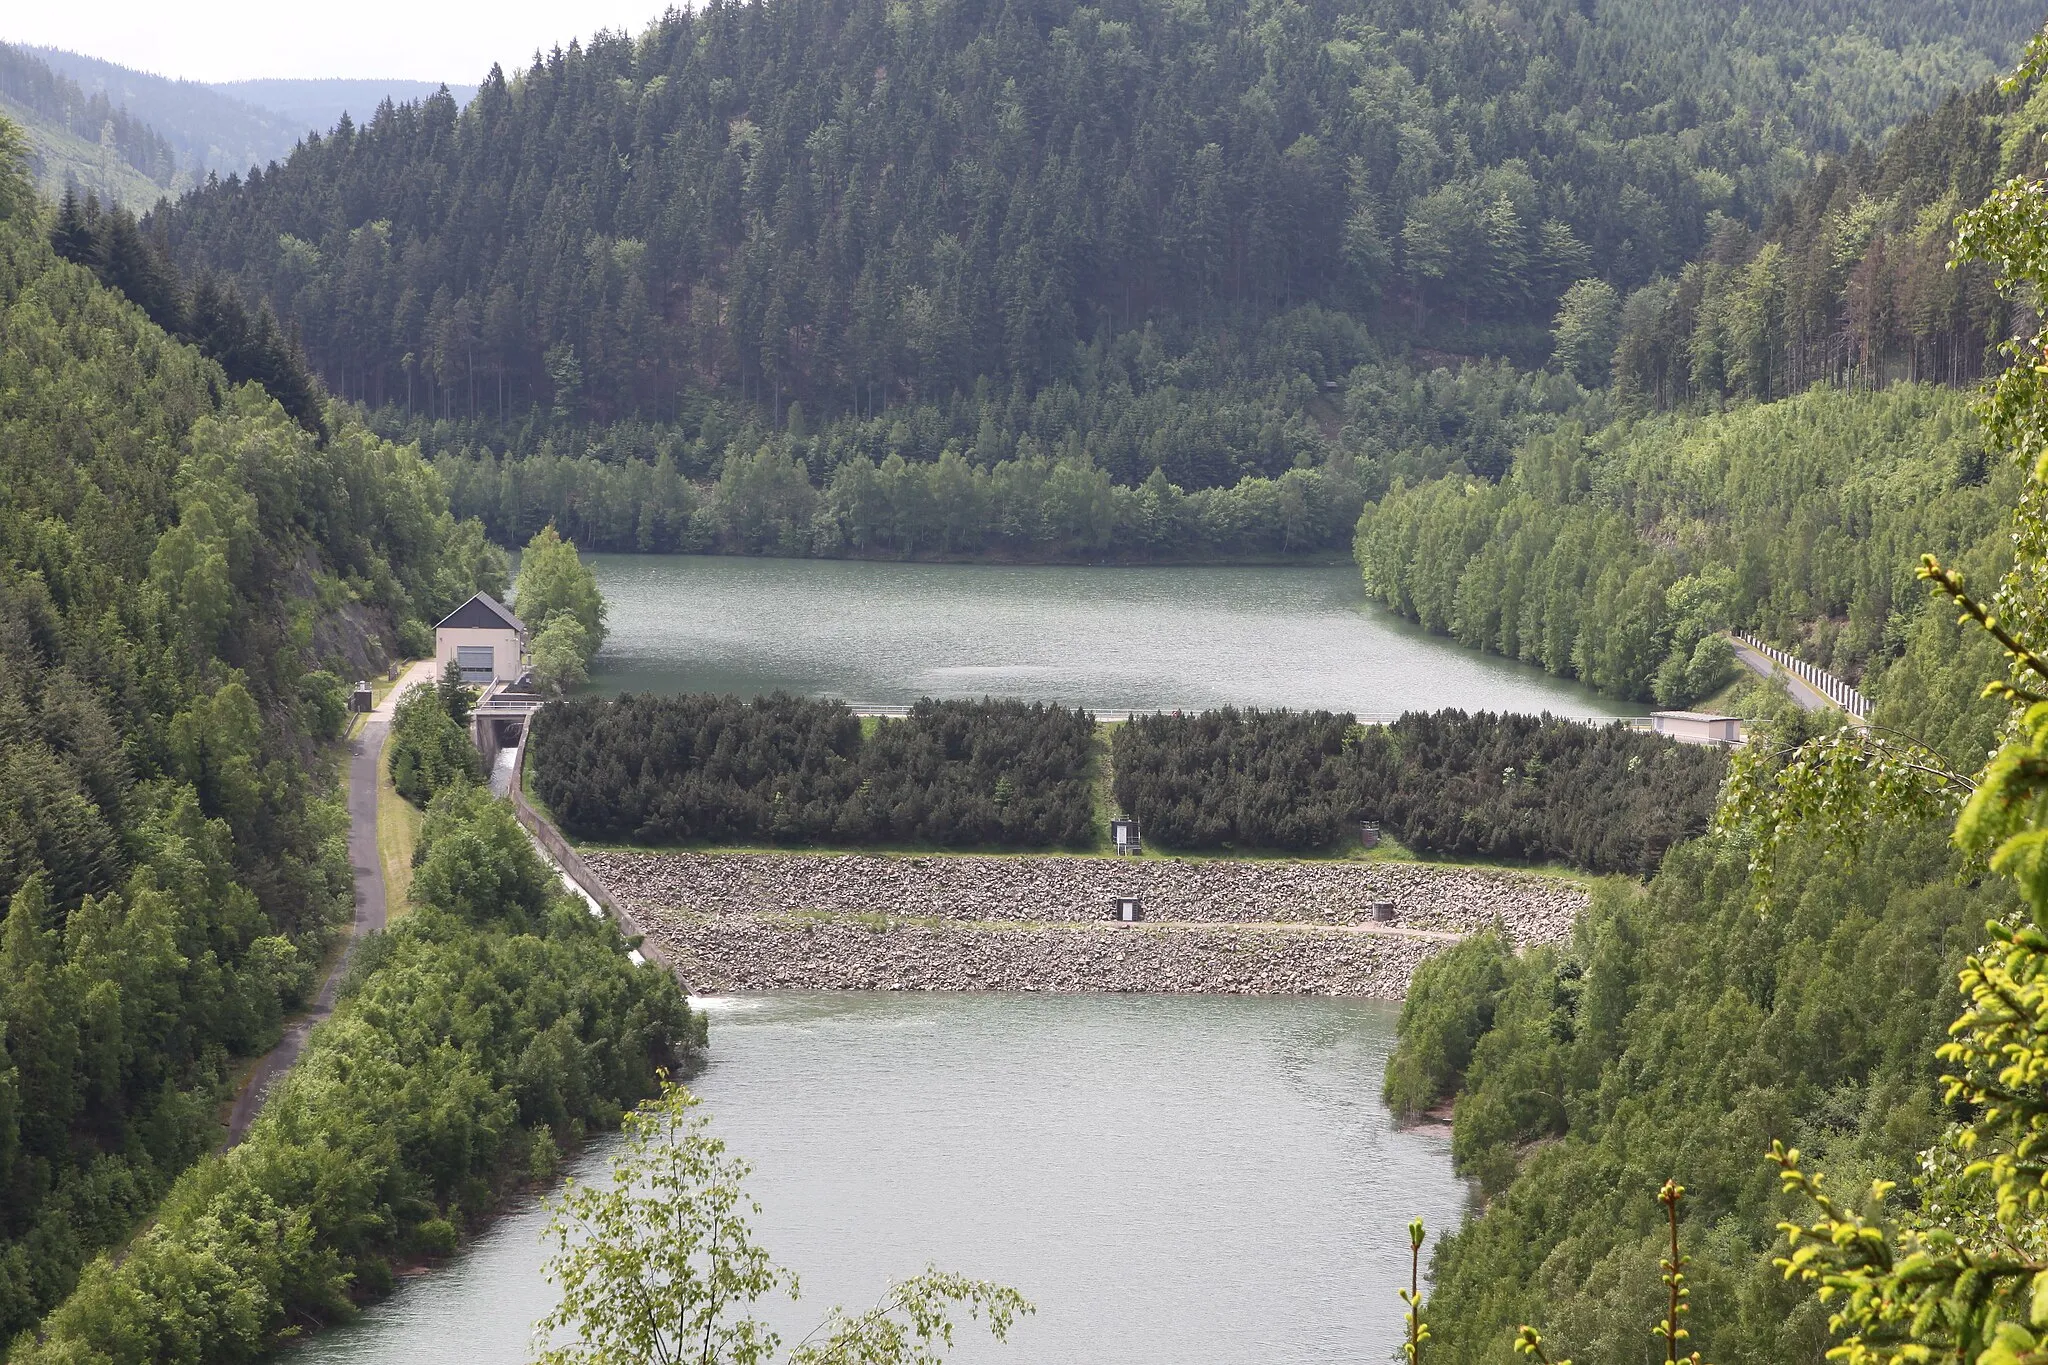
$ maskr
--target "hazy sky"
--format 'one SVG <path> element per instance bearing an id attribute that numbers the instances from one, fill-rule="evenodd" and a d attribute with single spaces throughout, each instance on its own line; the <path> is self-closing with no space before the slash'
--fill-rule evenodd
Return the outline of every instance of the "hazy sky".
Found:
<path id="1" fill-rule="evenodd" d="M 265 77 L 404 78 L 474 85 L 494 62 L 525 64 L 534 52 L 605 27 L 637 32 L 667 6 L 667 0 L 354 0 L 342 5 L 290 0 L 19 0 L 0 10 L 0 40 L 65 48 L 166 76 L 214 82 Z"/>

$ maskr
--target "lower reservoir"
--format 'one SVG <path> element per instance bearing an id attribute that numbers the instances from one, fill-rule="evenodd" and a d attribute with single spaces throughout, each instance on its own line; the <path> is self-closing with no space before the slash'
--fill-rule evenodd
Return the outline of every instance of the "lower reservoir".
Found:
<path id="1" fill-rule="evenodd" d="M 712 1058 L 692 1083 L 714 1116 L 713 1131 L 753 1163 L 758 1239 L 802 1280 L 803 1299 L 759 1306 L 788 1343 L 799 1339 L 837 1302 L 857 1311 L 875 1303 L 888 1282 L 934 1264 L 1013 1285 L 1038 1305 L 1003 1347 L 970 1325 L 950 1359 L 1023 1365 L 1276 1365 L 1386 1360 L 1398 1350 L 1408 1263 L 1406 1221 L 1422 1215 L 1435 1235 L 1461 1217 L 1466 1198 L 1441 1131 L 1396 1131 L 1378 1095 L 1399 1005 L 1283 996 L 1262 998 L 819 993 L 710 1000 Z M 289 1353 L 296 1365 L 516 1365 L 532 1356 L 531 1325 L 553 1300 L 542 1274 L 541 1211 L 528 1200 L 454 1259 L 348 1323 Z M 602 1175 L 602 1143 L 583 1158 L 579 1174 Z"/>

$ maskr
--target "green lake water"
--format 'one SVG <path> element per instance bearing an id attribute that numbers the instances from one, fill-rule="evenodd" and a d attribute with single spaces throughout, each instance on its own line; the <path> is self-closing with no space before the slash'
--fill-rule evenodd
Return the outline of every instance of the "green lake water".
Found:
<path id="1" fill-rule="evenodd" d="M 789 1341 L 800 1337 L 835 1303 L 866 1308 L 891 1280 L 936 1264 L 1014 1285 L 1039 1306 L 1003 1347 L 970 1330 L 955 1361 L 1051 1365 L 1274 1365 L 1387 1361 L 1399 1347 L 1409 1217 L 1424 1216 L 1433 1230 L 1455 1224 L 1467 1200 L 1439 1132 L 1395 1131 L 1377 1096 L 1398 1006 L 1323 999 L 828 993 L 712 1000 L 712 1059 L 693 1083 L 714 1117 L 713 1130 L 753 1163 L 759 1239 L 802 1279 L 803 1300 L 771 1304 L 765 1313 Z M 295 1365 L 512 1365 L 530 1358 L 532 1324 L 553 1301 L 542 1274 L 541 1212 L 529 1201 L 495 1223 L 472 1247 L 358 1318 L 288 1353 Z M 579 1165 L 584 1174 L 602 1173 L 600 1144 Z"/>
<path id="2" fill-rule="evenodd" d="M 840 698 L 858 706 L 902 706 L 925 696 L 1006 696 L 1117 711 L 1248 705 L 1348 709 L 1364 719 L 1390 719 L 1409 709 L 1546 711 L 1587 719 L 1637 713 L 1531 667 L 1467 650 L 1367 604 L 1353 567 L 1106 567 L 948 565 L 680 556 L 588 556 L 610 606 L 610 639 L 596 661 L 593 680 L 602 691 L 792 693 Z"/>

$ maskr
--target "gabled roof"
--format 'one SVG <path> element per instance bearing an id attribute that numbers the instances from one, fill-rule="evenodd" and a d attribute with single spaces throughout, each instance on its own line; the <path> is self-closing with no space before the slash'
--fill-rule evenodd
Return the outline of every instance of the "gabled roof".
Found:
<path id="1" fill-rule="evenodd" d="M 516 615 L 489 594 L 477 593 L 436 624 L 436 629 L 510 629 L 524 633 L 525 627 Z"/>

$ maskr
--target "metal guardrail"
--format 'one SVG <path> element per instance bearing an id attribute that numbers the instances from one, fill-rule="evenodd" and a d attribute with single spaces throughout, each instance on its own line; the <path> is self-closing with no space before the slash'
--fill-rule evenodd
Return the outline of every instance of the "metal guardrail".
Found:
<path id="1" fill-rule="evenodd" d="M 1753 636 L 1735 633 L 1734 639 L 1761 654 L 1857 719 L 1866 719 L 1873 708 L 1872 703 L 1855 688 L 1843 680 Z"/>

